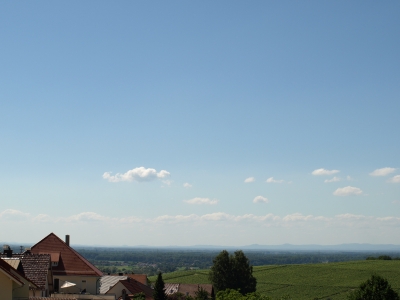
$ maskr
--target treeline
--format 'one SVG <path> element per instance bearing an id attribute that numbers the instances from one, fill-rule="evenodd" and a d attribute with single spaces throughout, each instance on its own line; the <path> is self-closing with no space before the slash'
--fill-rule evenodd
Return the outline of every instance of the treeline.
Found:
<path id="1" fill-rule="evenodd" d="M 138 273 L 144 273 L 149 275 L 153 275 L 160 271 L 164 273 L 186 269 L 207 269 L 212 266 L 213 260 L 218 254 L 220 250 L 183 250 L 144 248 L 77 248 L 78 252 L 104 272 L 116 273 L 121 271 L 121 265 L 129 265 L 129 270 Z M 362 260 L 383 257 L 399 256 L 400 253 L 354 252 L 308 252 L 259 251 L 254 250 L 252 251 L 244 251 L 252 266 L 269 265 L 298 264 L 339 262 L 341 261 Z"/>
<path id="2" fill-rule="evenodd" d="M 367 257 L 366 260 L 400 260 L 400 257 L 396 257 L 392 258 L 391 256 L 387 255 L 382 255 L 377 257 L 371 256 Z"/>

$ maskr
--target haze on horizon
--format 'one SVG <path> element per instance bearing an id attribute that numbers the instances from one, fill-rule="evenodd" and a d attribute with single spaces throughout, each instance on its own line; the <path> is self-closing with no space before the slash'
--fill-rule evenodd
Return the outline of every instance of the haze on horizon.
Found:
<path id="1" fill-rule="evenodd" d="M 70 233 L 73 243 L 84 245 L 147 245 L 151 246 L 320 244 L 327 245 L 347 243 L 400 244 L 400 165 L 399 161 L 400 95 L 400 6 L 399 2 L 349 1 L 267 2 L 263 1 L 173 2 L 57 2 L 40 1 L 36 2 L 4 2 L 0 11 L 1 54 L 0 59 L 0 155 L 0 212 L 1 240 L 8 243 L 19 242 L 36 243 L 53 231 L 61 238 Z"/>

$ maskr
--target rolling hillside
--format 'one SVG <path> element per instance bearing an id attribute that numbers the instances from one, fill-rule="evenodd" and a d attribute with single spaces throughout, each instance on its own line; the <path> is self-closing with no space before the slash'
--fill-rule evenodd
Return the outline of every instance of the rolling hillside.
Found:
<path id="1" fill-rule="evenodd" d="M 388 279 L 393 288 L 400 293 L 400 261 L 396 260 L 389 261 L 377 260 L 365 261 L 359 261 L 335 263 L 292 265 L 274 265 L 254 267 L 253 273 L 257 279 L 257 291 L 273 298 L 279 298 L 285 295 L 290 295 L 292 299 L 312 299 L 316 298 L 337 300 L 346 298 L 347 293 L 352 289 L 357 288 L 359 284 L 367 279 L 373 273 L 380 275 Z M 165 282 L 178 283 L 208 283 L 208 270 L 195 270 L 191 271 L 182 271 L 163 274 L 163 278 Z M 156 277 L 150 277 L 150 280 L 154 281 Z"/>

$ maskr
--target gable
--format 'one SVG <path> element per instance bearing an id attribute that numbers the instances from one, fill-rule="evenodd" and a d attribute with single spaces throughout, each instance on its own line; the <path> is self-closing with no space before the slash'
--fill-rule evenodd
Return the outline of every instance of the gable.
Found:
<path id="1" fill-rule="evenodd" d="M 3 257 L 1 254 L 2 259 L 15 269 L 22 274 L 28 279 L 42 290 L 44 290 L 48 279 L 48 275 L 51 269 L 50 262 L 50 255 L 46 254 L 34 254 L 30 252 L 25 252 L 22 254 L 13 254 L 13 257 Z"/>
<path id="2" fill-rule="evenodd" d="M 127 279 L 127 276 L 120 276 L 110 275 L 106 275 L 100 278 L 100 294 L 104 294 L 117 283 L 121 280 L 123 280 Z"/>
<path id="3" fill-rule="evenodd" d="M 108 294 L 116 294 L 117 297 L 122 294 L 122 290 L 124 289 L 128 295 L 134 295 L 140 293 L 144 293 L 147 300 L 153 299 L 153 289 L 152 289 L 146 285 L 144 285 L 139 282 L 135 280 L 131 279 L 127 278 L 129 279 L 119 281 L 105 293 Z"/>
<path id="4" fill-rule="evenodd" d="M 18 258 L 9 258 L 6 257 L 2 258 L 3 260 L 9 264 L 9 265 L 15 269 L 18 269 L 18 267 L 20 263 L 20 259 Z"/>
<path id="5" fill-rule="evenodd" d="M 0 257 L 0 273 L 2 273 L 6 275 L 10 280 L 15 282 L 17 285 L 21 286 L 28 285 L 29 289 L 36 289 L 39 287 L 38 286 L 23 274 L 9 265 L 9 264 L 2 259 Z"/>
<path id="6" fill-rule="evenodd" d="M 23 281 L 13 272 L 12 273 L 13 268 L 10 265 L 0 258 L 0 274 L 1 274 L 8 278 L 19 286 L 20 286 L 24 285 Z"/>
<path id="7" fill-rule="evenodd" d="M 51 233 L 31 248 L 32 253 L 41 254 L 45 253 L 50 254 L 52 258 L 52 262 L 55 262 L 58 258 L 58 264 L 56 265 L 53 264 L 53 274 L 56 275 L 83 276 L 103 276 L 102 272 L 94 266 L 77 252 L 58 237 L 53 233 Z"/>

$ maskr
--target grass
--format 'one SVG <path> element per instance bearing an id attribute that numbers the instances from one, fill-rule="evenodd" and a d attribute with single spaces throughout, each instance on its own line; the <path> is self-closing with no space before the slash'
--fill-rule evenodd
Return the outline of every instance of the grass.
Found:
<path id="1" fill-rule="evenodd" d="M 253 274 L 257 279 L 257 291 L 274 299 L 280 298 L 285 295 L 290 295 L 292 299 L 327 299 L 336 300 L 345 299 L 349 291 L 358 287 L 360 283 L 366 280 L 373 274 L 377 274 L 387 279 L 391 285 L 393 289 L 400 293 L 400 261 L 396 260 L 389 261 L 379 260 L 366 260 L 364 261 L 293 265 L 276 265 L 253 267 Z M 190 270 L 188 271 L 180 271 L 163 274 L 163 278 L 165 282 L 176 283 L 209 283 L 208 278 L 208 270 Z M 156 278 L 150 277 L 153 282 Z"/>

